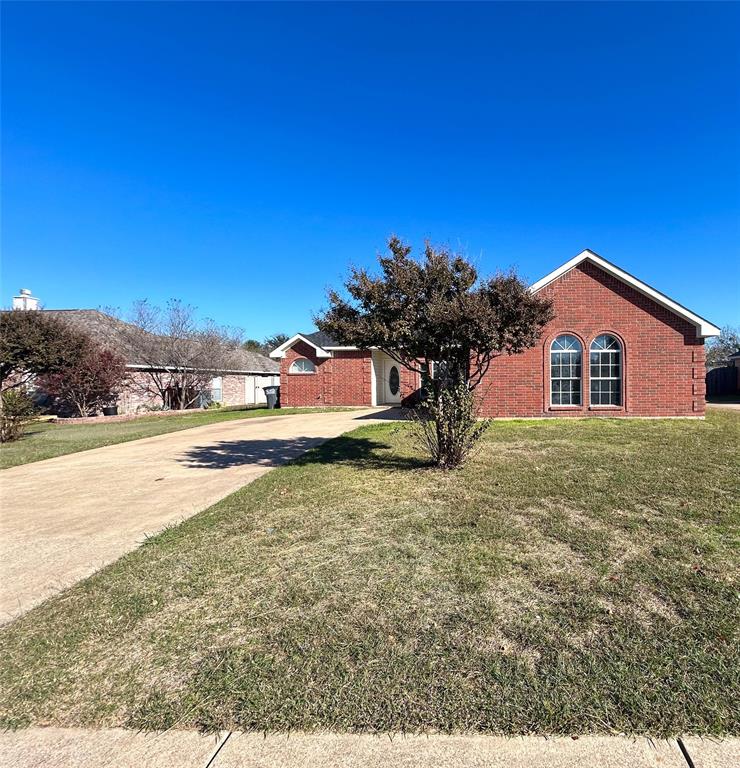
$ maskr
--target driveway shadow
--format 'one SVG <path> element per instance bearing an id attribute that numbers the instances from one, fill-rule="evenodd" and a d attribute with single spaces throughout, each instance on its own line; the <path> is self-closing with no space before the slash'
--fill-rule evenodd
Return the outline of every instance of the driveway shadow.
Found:
<path id="1" fill-rule="evenodd" d="M 202 446 L 193 446 L 178 457 L 178 461 L 188 467 L 196 468 L 225 469 L 249 464 L 272 467 L 277 466 L 297 457 L 310 448 L 316 446 L 322 439 L 314 437 L 296 437 L 288 439 L 277 439 L 271 438 L 247 440 L 224 440 Z"/>
<path id="2" fill-rule="evenodd" d="M 377 420 L 400 421 L 409 420 L 408 409 L 400 407 L 390 407 L 381 411 L 377 411 L 369 414 L 365 414 L 356 418 L 356 420 Z"/>
<path id="3" fill-rule="evenodd" d="M 390 445 L 370 438 L 358 438 L 343 435 L 321 443 L 322 438 L 310 437 L 298 437 L 286 439 L 240 440 L 225 440 L 203 446 L 193 446 L 178 457 L 179 462 L 190 468 L 223 469 L 251 464 L 258 466 L 276 467 L 293 459 L 297 465 L 320 464 L 348 464 L 354 467 L 397 470 L 417 469 L 429 466 L 428 462 L 412 457 L 400 456 L 389 452 Z"/>

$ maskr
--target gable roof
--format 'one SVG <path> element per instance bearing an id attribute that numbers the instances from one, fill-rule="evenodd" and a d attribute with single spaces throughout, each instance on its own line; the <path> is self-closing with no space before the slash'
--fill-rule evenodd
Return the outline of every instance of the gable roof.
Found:
<path id="1" fill-rule="evenodd" d="M 76 309 L 74 310 L 39 310 L 46 314 L 55 316 L 68 323 L 75 329 L 88 335 L 98 344 L 112 349 L 124 357 L 129 367 L 147 367 L 131 340 L 136 336 L 130 333 L 131 324 L 96 309 Z M 279 365 L 267 357 L 256 352 L 237 347 L 230 355 L 229 370 L 222 373 L 260 373 L 279 374 Z"/>
<path id="2" fill-rule="evenodd" d="M 651 299 L 660 305 L 696 326 L 697 337 L 703 338 L 720 335 L 720 329 L 709 321 L 692 312 L 682 305 L 590 250 L 586 249 L 530 286 L 529 290 L 534 293 L 540 290 L 571 270 L 586 261 L 593 263 L 607 273 Z M 270 353 L 271 358 L 283 358 L 287 349 L 291 348 L 297 341 L 303 341 L 316 349 L 318 357 L 331 357 L 331 350 L 354 350 L 358 347 L 340 345 L 325 333 L 318 331 L 310 334 L 296 334 Z"/>
<path id="3" fill-rule="evenodd" d="M 303 342 L 314 348 L 317 357 L 327 358 L 331 357 L 331 353 L 323 346 L 319 342 L 319 340 L 327 340 L 330 338 L 320 332 L 309 334 L 296 334 L 275 349 L 269 354 L 270 358 L 277 359 L 284 358 L 286 351 L 299 341 Z"/>
<path id="4" fill-rule="evenodd" d="M 697 337 L 705 337 L 716 336 L 720 334 L 720 329 L 704 318 L 692 312 L 682 305 L 608 261 L 591 250 L 586 249 L 559 267 L 530 286 L 530 291 L 537 292 L 572 269 L 586 261 L 593 263 L 607 273 L 651 299 L 660 305 L 691 323 L 696 327 Z"/>

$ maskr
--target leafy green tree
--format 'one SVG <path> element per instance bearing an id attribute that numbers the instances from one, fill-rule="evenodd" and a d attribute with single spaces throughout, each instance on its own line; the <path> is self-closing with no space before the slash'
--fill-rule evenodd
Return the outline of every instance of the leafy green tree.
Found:
<path id="1" fill-rule="evenodd" d="M 243 342 L 242 346 L 245 350 L 261 354 L 264 354 L 264 344 L 256 339 L 248 339 Z"/>
<path id="2" fill-rule="evenodd" d="M 553 316 L 551 301 L 531 293 L 525 283 L 512 272 L 481 280 L 474 266 L 461 256 L 427 243 L 422 261 L 411 258 L 411 248 L 395 236 L 389 239 L 389 255 L 378 258 L 382 274 L 374 276 L 364 269 L 353 269 L 345 286 L 346 295 L 331 289 L 328 295 L 329 309 L 315 319 L 318 327 L 341 343 L 365 348 L 378 347 L 408 369 L 422 375 L 428 395 L 427 403 L 420 408 L 421 417 L 434 431 L 434 441 L 423 440 L 435 463 L 445 468 L 458 465 L 484 431 L 475 427 L 476 409 L 472 406 L 474 389 L 480 384 L 494 359 L 500 355 L 517 354 L 536 344 L 543 327 Z"/>
<path id="3" fill-rule="evenodd" d="M 290 336 L 284 333 L 277 333 L 265 338 L 263 342 L 263 353 L 267 355 L 276 348 L 288 340 Z"/>
<path id="4" fill-rule="evenodd" d="M 87 340 L 86 336 L 74 330 L 59 318 L 48 315 L 41 311 L 12 310 L 0 312 L 0 390 L 5 391 L 13 388 L 24 389 L 38 376 L 56 372 L 73 363 L 79 356 Z"/>
<path id="5" fill-rule="evenodd" d="M 711 338 L 707 343 L 706 348 L 706 359 L 707 365 L 714 366 L 719 366 L 726 365 L 730 356 L 740 351 L 740 329 L 730 326 L 726 326 L 721 329 L 720 337 Z"/>
<path id="6" fill-rule="evenodd" d="M 287 334 L 281 333 L 277 333 L 267 337 L 261 342 L 255 339 L 247 339 L 242 345 L 244 349 L 268 356 L 272 351 L 290 338 Z"/>

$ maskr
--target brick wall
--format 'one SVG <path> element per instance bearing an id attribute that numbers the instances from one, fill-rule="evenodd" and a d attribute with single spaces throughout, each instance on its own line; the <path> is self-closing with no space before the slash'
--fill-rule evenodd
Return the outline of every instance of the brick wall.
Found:
<path id="1" fill-rule="evenodd" d="M 222 380 L 222 403 L 227 406 L 238 405 L 244 405 L 246 400 L 245 393 L 245 383 L 246 377 L 242 375 L 223 375 Z"/>
<path id="2" fill-rule="evenodd" d="M 161 398 L 146 391 L 148 387 L 151 387 L 151 379 L 144 373 L 140 371 L 129 371 L 127 378 L 127 382 L 119 396 L 117 402 L 119 413 L 124 414 L 134 413 L 153 407 L 161 406 Z"/>
<path id="3" fill-rule="evenodd" d="M 705 369 L 703 340 L 698 338 L 693 326 L 589 262 L 584 262 L 543 289 L 540 294 L 553 298 L 556 317 L 545 329 L 539 345 L 519 355 L 498 357 L 493 363 L 480 387 L 484 416 L 574 416 L 611 415 L 660 416 L 702 416 L 705 411 Z M 623 349 L 622 364 L 622 407 L 593 409 L 589 404 L 590 383 L 589 379 L 588 350 L 593 339 L 601 333 L 611 333 L 621 340 Z M 570 333 L 579 338 L 583 347 L 582 368 L 582 405 L 577 407 L 550 407 L 549 355 L 550 345 L 554 338 L 563 333 Z"/>
<path id="4" fill-rule="evenodd" d="M 119 412 L 124 414 L 147 410 L 148 408 L 161 406 L 162 402 L 159 396 L 146 392 L 147 388 L 152 388 L 151 379 L 144 373 L 140 371 L 130 371 L 127 378 L 127 384 L 121 392 L 117 401 Z M 231 374 L 222 376 L 222 401 L 224 405 L 244 405 L 246 401 L 246 375 Z"/>
<path id="5" fill-rule="evenodd" d="M 403 405 L 412 406 L 416 403 L 416 396 L 421 385 L 420 375 L 416 372 L 410 370 L 403 366 L 399 366 L 400 372 L 400 392 Z"/>
<path id="6" fill-rule="evenodd" d="M 303 342 L 299 342 L 286 352 L 286 357 L 281 360 L 281 369 L 280 380 L 282 405 L 301 407 L 305 406 L 334 405 L 363 406 L 371 404 L 371 362 L 370 353 L 365 351 L 354 351 L 336 352 L 333 358 L 322 358 L 316 357 L 314 348 Z M 316 366 L 316 372 L 308 374 L 289 373 L 290 366 L 296 358 L 307 358 Z"/>

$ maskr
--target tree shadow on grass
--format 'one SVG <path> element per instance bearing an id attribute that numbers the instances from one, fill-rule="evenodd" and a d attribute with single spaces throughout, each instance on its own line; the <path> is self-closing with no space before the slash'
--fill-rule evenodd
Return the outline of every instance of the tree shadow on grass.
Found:
<path id="1" fill-rule="evenodd" d="M 226 440 L 202 446 L 193 446 L 178 457 L 179 462 L 190 468 L 225 469 L 249 464 L 264 467 L 276 467 L 291 461 L 298 465 L 321 464 L 341 464 L 370 469 L 411 470 L 430 466 L 429 462 L 415 457 L 400 456 L 390 452 L 391 445 L 369 438 L 341 436 L 322 443 L 322 438 L 310 437 L 297 437 L 288 439 Z"/>
<path id="2" fill-rule="evenodd" d="M 318 464 L 344 464 L 359 468 L 395 470 L 410 470 L 426 468 L 432 465 L 429 460 L 413 456 L 404 456 L 392 452 L 392 446 L 387 443 L 370 438 L 361 438 L 344 435 L 327 442 L 297 459 L 295 463 L 299 465 Z"/>

